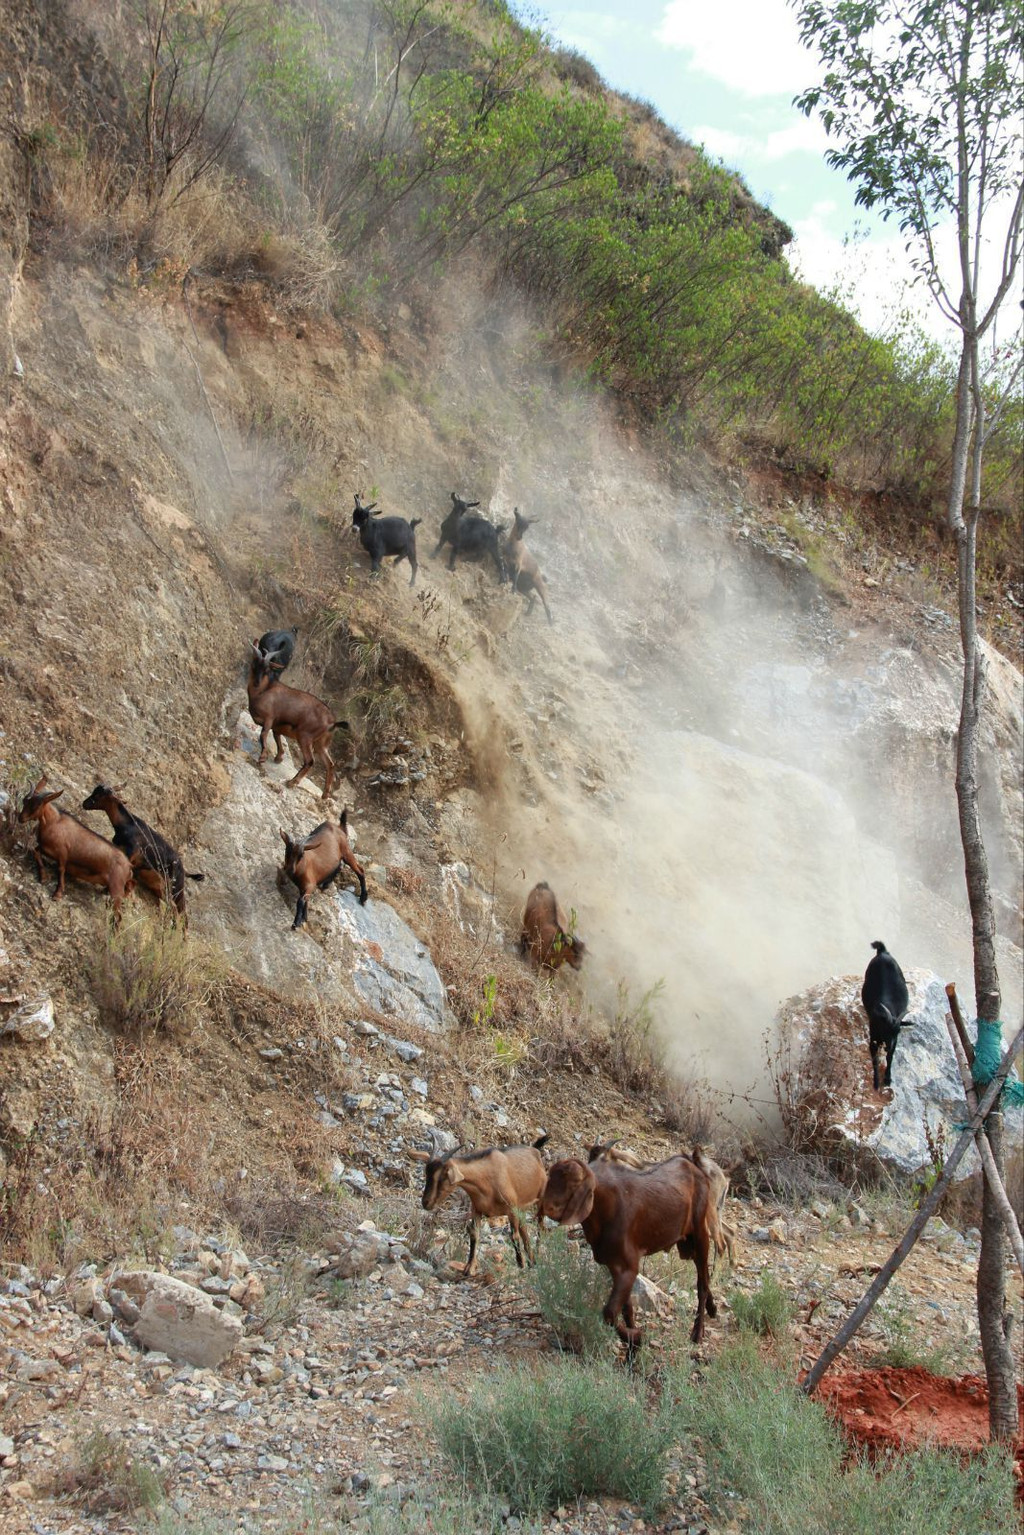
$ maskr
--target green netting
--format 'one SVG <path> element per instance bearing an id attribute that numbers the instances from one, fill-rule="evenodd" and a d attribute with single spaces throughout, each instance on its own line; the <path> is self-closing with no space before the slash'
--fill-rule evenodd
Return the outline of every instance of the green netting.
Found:
<path id="1" fill-rule="evenodd" d="M 1002 1057 L 1002 1026 L 999 1020 L 991 1021 L 979 1019 L 972 1074 L 976 1086 L 983 1087 L 991 1081 L 999 1067 Z M 1017 1080 L 1008 1080 L 1004 1087 L 1002 1096 L 1008 1104 L 1024 1105 L 1024 1084 Z"/>

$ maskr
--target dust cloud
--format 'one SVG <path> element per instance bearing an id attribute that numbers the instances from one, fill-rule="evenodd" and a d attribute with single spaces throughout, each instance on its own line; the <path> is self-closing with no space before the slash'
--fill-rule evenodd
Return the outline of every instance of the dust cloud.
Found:
<path id="1" fill-rule="evenodd" d="M 881 937 L 906 966 L 931 968 L 971 997 L 970 928 L 959 849 L 951 745 L 959 705 L 956 665 L 860 619 L 855 609 L 821 595 L 795 556 L 780 559 L 763 548 L 762 525 L 773 518 L 726 476 L 652 463 L 596 393 L 534 375 L 516 360 L 530 354 L 527 319 L 489 307 L 480 315 L 463 292 L 435 383 L 450 414 L 473 408 L 478 424 L 475 466 L 451 461 L 452 486 L 479 497 L 492 520 L 508 525 L 514 505 L 537 521 L 527 537 L 549 584 L 555 624 L 548 628 L 540 604 L 527 616 L 522 598 L 487 592 L 495 654 L 464 664 L 455 685 L 486 749 L 490 782 L 482 815 L 492 829 L 504 915 L 513 928 L 526 888 L 545 877 L 577 919 L 590 953 L 582 976 L 589 996 L 612 1017 L 622 983 L 634 1000 L 661 980 L 656 1012 L 680 1072 L 708 1080 L 725 1106 L 733 1093 L 766 1098 L 764 1038 L 781 1000 L 832 975 L 862 972 Z M 1013 907 L 1019 902 L 1020 745 L 1011 711 L 989 734 L 986 784 L 992 864 Z M 1004 1018 L 1021 1011 L 1021 951 L 1001 941 Z M 999 784 L 999 753 L 1017 755 L 1009 792 Z M 490 375 L 471 403 L 464 389 L 470 359 L 474 376 Z"/>

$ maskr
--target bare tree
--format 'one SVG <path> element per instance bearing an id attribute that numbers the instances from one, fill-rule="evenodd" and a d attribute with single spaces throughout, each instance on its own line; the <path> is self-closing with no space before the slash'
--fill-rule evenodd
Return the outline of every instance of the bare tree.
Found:
<path id="1" fill-rule="evenodd" d="M 179 168 L 184 170 L 171 201 L 176 201 L 222 158 L 233 136 L 247 93 L 247 84 L 234 75 L 239 47 L 257 26 L 264 12 L 253 0 L 230 0 L 225 4 L 198 7 L 187 0 L 141 0 L 138 12 L 145 36 L 145 62 L 141 111 L 146 167 L 146 199 L 151 211 L 159 205 Z"/>
<path id="2" fill-rule="evenodd" d="M 1020 271 L 1024 193 L 1021 113 L 1024 0 L 793 0 L 803 42 L 817 51 L 827 69 L 823 83 L 804 92 L 796 103 L 807 115 L 816 110 L 836 146 L 825 157 L 857 183 L 856 201 L 899 221 L 917 270 L 960 338 L 954 441 L 947 513 L 957 546 L 963 680 L 956 757 L 956 791 L 974 943 L 974 980 L 980 1030 L 998 1025 L 1001 1004 L 990 881 L 978 805 L 978 728 L 984 689 L 984 661 L 977 632 L 976 551 L 985 445 L 1022 371 L 1019 345 L 1008 357 L 982 356 L 982 341 L 994 332 L 996 318 Z M 989 1389 L 991 1436 L 1011 1440 L 1017 1433 L 1018 1415 L 1005 1284 L 1005 1237 L 999 1211 L 986 1181 L 978 1282 L 979 1323 Z M 1001 1115 L 995 1111 L 988 1120 L 989 1138 L 1001 1174 Z M 949 230 L 955 250 L 948 276 L 943 243 Z"/>

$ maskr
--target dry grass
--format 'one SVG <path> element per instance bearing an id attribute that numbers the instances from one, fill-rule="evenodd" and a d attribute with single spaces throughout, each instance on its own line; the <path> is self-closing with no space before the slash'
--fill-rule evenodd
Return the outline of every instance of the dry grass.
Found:
<path id="1" fill-rule="evenodd" d="M 90 977 L 93 993 L 105 1024 L 119 1034 L 139 1036 L 151 1030 L 186 1035 L 201 1021 L 227 977 L 227 964 L 220 951 L 190 935 L 165 903 L 149 912 L 137 901 L 118 926 L 110 922 L 104 942 L 93 959 Z"/>
<path id="2" fill-rule="evenodd" d="M 132 1453 L 123 1434 L 95 1428 L 78 1449 L 69 1465 L 55 1479 L 55 1490 L 62 1496 L 71 1497 L 91 1514 L 122 1513 L 134 1515 L 158 1506 L 165 1497 L 165 1486 L 151 1466 Z"/>

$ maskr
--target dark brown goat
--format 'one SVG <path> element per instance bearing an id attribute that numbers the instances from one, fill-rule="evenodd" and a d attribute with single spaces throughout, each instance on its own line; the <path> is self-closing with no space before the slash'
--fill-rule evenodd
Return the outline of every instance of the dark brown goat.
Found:
<path id="1" fill-rule="evenodd" d="M 410 1151 L 412 1159 L 426 1163 L 422 1206 L 432 1211 L 459 1187 L 466 1193 L 472 1206 L 469 1256 L 464 1272 L 468 1278 L 475 1272 L 480 1222 L 484 1218 L 507 1217 L 518 1266 L 525 1266 L 519 1240 L 525 1248 L 527 1262 L 532 1259 L 529 1240 L 519 1213 L 537 1202 L 543 1194 L 547 1174 L 539 1152 L 549 1138 L 545 1134 L 531 1144 L 488 1149 L 430 1158 L 428 1152 Z"/>
<path id="2" fill-rule="evenodd" d="M 526 519 L 514 508 L 513 525 L 506 539 L 505 558 L 511 582 L 515 590 L 530 597 L 527 613 L 532 611 L 537 595 L 541 598 L 549 624 L 553 622 L 547 598 L 547 588 L 536 559 L 527 547 L 524 540 L 526 530 L 538 519 Z"/>
<path id="3" fill-rule="evenodd" d="M 118 795 L 123 785 L 112 787 L 99 783 L 82 804 L 83 810 L 98 810 L 106 813 L 114 829 L 113 845 L 123 852 L 132 866 L 137 881 L 171 904 L 180 915 L 187 918 L 185 907 L 185 878 L 202 882 L 204 874 L 185 871 L 181 857 L 171 845 L 145 822 L 129 811 Z"/>
<path id="4" fill-rule="evenodd" d="M 716 1251 L 719 1256 L 728 1251 L 730 1265 L 735 1265 L 736 1228 L 724 1219 L 725 1202 L 730 1183 L 729 1176 L 715 1160 L 698 1145 L 688 1155 L 708 1177 L 715 1207 L 716 1227 L 712 1237 Z M 644 1160 L 613 1140 L 612 1142 L 592 1145 L 588 1155 L 589 1164 L 601 1159 L 638 1170 L 644 1170 L 656 1164 Z"/>
<path id="5" fill-rule="evenodd" d="M 703 1336 L 705 1312 L 713 1318 L 718 1310 L 710 1287 L 710 1250 L 716 1225 L 712 1192 L 706 1174 L 688 1157 L 676 1156 L 640 1172 L 601 1158 L 588 1166 L 575 1158 L 560 1161 L 551 1168 L 541 1204 L 541 1213 L 563 1225 L 581 1223 L 595 1260 L 608 1268 L 614 1284 L 602 1314 L 609 1325 L 614 1326 L 632 1353 L 640 1343 L 631 1294 L 643 1257 L 676 1247 L 681 1257 L 692 1258 L 696 1265 L 698 1304 L 690 1339 L 697 1344 Z"/>
<path id="6" fill-rule="evenodd" d="M 63 793 L 63 789 L 45 792 L 47 779 L 44 774 L 24 800 L 19 815 L 19 821 L 24 823 L 34 819 L 37 823 L 37 846 L 35 853 L 40 883 L 44 877 L 43 855 L 58 864 L 58 881 L 53 893 L 55 899 L 64 894 L 66 874 L 83 882 L 107 887 L 116 918 L 120 916 L 122 900 L 134 887 L 132 868 L 124 853 L 68 813 L 58 809 L 52 802 Z"/>
<path id="7" fill-rule="evenodd" d="M 324 822 L 304 839 L 293 839 L 281 828 L 280 834 L 285 843 L 285 862 L 278 871 L 277 882 L 280 888 L 288 878 L 300 890 L 292 930 L 302 927 L 307 918 L 308 898 L 314 889 L 326 889 L 336 878 L 345 864 L 357 875 L 360 889 L 359 902 L 364 905 L 367 900 L 367 890 L 363 868 L 354 857 L 348 839 L 347 808 L 342 811 L 339 824 Z"/>
<path id="8" fill-rule="evenodd" d="M 302 767 L 286 783 L 291 788 L 307 777 L 316 757 L 325 768 L 325 783 L 322 799 L 329 798 L 335 775 L 335 767 L 327 744 L 335 728 L 349 730 L 347 721 L 334 719 L 332 712 L 326 705 L 312 695 L 275 680 L 275 664 L 254 639 L 247 687 L 249 713 L 261 731 L 259 765 L 266 759 L 268 735 L 273 733 L 277 749 L 275 761 L 280 762 L 284 755 L 283 738 L 295 739 L 302 754 Z"/>
<path id="9" fill-rule="evenodd" d="M 556 970 L 565 962 L 575 970 L 579 970 L 586 951 L 584 941 L 566 932 L 568 922 L 549 886 L 544 882 L 540 882 L 531 889 L 524 909 L 519 947 L 521 956 L 528 957 L 535 966 Z"/>

